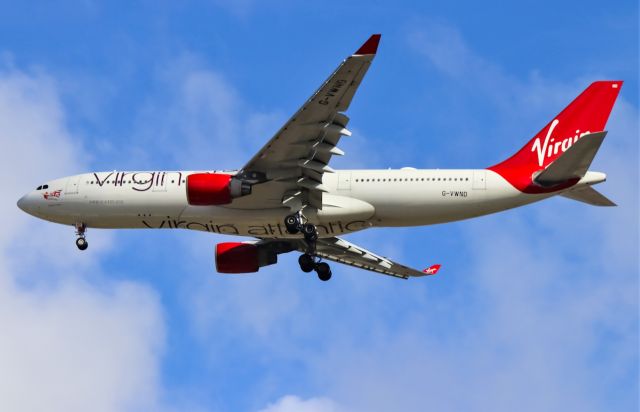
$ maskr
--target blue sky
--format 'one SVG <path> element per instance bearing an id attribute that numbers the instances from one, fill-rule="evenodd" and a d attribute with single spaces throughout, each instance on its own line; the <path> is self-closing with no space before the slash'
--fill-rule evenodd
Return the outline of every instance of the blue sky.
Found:
<path id="1" fill-rule="evenodd" d="M 0 28 L 0 136 L 5 150 L 1 169 L 9 181 L 4 203 L 5 229 L 0 237 L 0 410 L 189 411 L 240 411 L 537 410 L 636 410 L 638 403 L 638 3 L 624 0 L 614 6 L 601 2 L 322 2 L 223 0 L 177 2 L 4 2 Z M 592 167 L 607 172 L 610 179 L 599 188 L 621 206 L 602 210 L 560 198 L 482 219 L 430 227 L 373 230 L 348 237 L 351 241 L 415 267 L 443 263 L 438 277 L 404 282 L 349 268 L 334 267 L 334 278 L 326 284 L 299 272 L 294 254 L 252 276 L 219 276 L 213 268 L 213 244 L 231 238 L 179 231 L 89 231 L 90 250 L 77 252 L 72 229 L 43 222 L 22 214 L 14 205 L 19 196 L 47 179 L 93 170 L 134 169 L 211 169 L 239 167 L 259 149 L 340 62 L 373 33 L 383 33 L 378 54 L 348 112 L 353 136 L 342 145 L 347 155 L 335 161 L 336 168 L 437 167 L 485 168 L 512 154 L 594 79 L 623 79 L 625 83 L 608 125 L 609 134 Z"/>

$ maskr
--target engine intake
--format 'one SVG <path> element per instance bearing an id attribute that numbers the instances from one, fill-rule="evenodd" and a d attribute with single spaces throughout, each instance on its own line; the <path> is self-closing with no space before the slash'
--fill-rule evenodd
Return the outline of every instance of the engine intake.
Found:
<path id="1" fill-rule="evenodd" d="M 197 173 L 187 176 L 186 193 L 187 191 L 187 200 L 190 205 L 202 206 L 221 205 L 232 203 L 233 198 L 251 194 L 251 187 L 250 183 L 235 178 L 231 175 L 218 173 Z"/>
<path id="2" fill-rule="evenodd" d="M 216 245 L 216 253 L 215 257 L 216 269 L 219 273 L 230 273 L 232 274 L 257 272 L 261 267 L 277 263 L 277 251 L 262 246 L 249 243 L 233 242 L 225 242 Z"/>

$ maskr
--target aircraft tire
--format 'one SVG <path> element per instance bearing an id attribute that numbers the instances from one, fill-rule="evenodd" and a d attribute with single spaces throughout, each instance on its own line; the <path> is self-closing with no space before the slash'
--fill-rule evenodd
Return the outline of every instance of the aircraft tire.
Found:
<path id="1" fill-rule="evenodd" d="M 79 250 L 86 250 L 88 247 L 88 243 L 84 237 L 80 237 L 76 239 L 76 246 L 77 246 Z"/>
<path id="2" fill-rule="evenodd" d="M 323 281 L 327 281 L 331 279 L 332 275 L 332 273 L 330 267 L 327 263 L 321 262 L 316 265 L 316 271 L 319 279 Z"/>
<path id="3" fill-rule="evenodd" d="M 285 218 L 284 222 L 286 229 L 289 234 L 296 234 L 299 232 L 299 228 L 300 224 L 298 217 L 295 215 L 289 215 Z"/>
<path id="4" fill-rule="evenodd" d="M 315 266 L 315 263 L 311 255 L 305 253 L 300 256 L 298 260 L 300 267 L 303 272 L 308 273 L 314 270 Z"/>
<path id="5" fill-rule="evenodd" d="M 303 225 L 302 227 L 302 231 L 306 240 L 310 242 L 315 242 L 318 238 L 318 234 L 315 225 L 307 223 L 308 224 Z"/>

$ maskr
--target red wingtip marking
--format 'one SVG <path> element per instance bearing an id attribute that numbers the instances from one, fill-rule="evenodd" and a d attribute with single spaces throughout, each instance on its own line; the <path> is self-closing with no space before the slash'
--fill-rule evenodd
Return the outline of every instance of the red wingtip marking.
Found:
<path id="1" fill-rule="evenodd" d="M 367 55 L 376 54 L 379 43 L 382 34 L 374 34 L 353 54 L 358 55 Z"/>
<path id="2" fill-rule="evenodd" d="M 436 264 L 431 266 L 430 267 L 423 270 L 423 272 L 427 275 L 435 275 L 439 270 L 441 266 L 440 264 Z"/>

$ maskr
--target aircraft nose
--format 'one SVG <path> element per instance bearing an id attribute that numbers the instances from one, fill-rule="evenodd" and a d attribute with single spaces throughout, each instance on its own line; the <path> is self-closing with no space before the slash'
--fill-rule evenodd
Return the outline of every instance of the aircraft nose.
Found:
<path id="1" fill-rule="evenodd" d="M 29 195 L 31 194 L 27 194 L 23 196 L 18 200 L 17 205 L 21 210 L 29 214 L 32 214 L 35 206 L 33 196 Z"/>
<path id="2" fill-rule="evenodd" d="M 25 195 L 18 200 L 17 205 L 20 209 L 26 212 L 26 198 L 27 196 Z"/>

